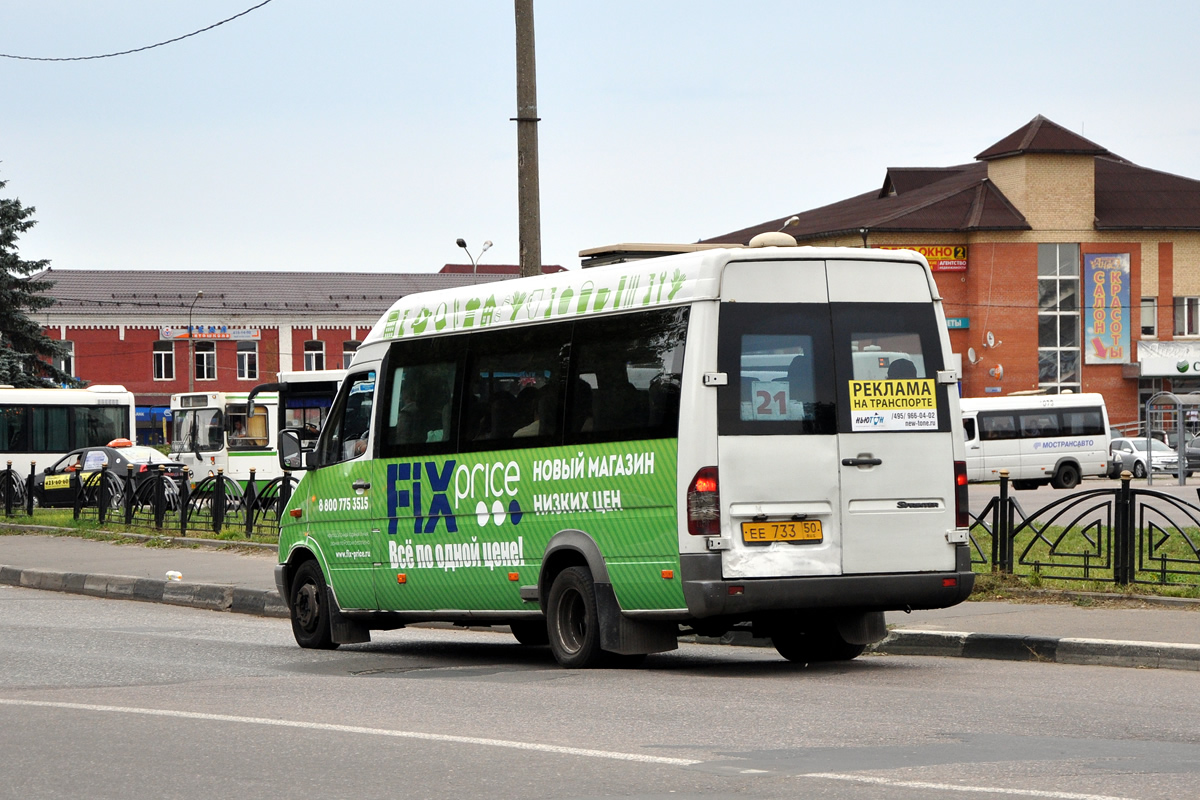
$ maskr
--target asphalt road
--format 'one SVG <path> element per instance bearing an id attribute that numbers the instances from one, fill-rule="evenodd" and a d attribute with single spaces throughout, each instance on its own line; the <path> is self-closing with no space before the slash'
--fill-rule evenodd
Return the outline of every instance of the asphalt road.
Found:
<path id="1" fill-rule="evenodd" d="M 804 668 L 784 661 L 768 649 L 685 645 L 675 653 L 651 656 L 642 670 L 574 671 L 558 668 L 546 650 L 522 648 L 508 634 L 414 629 L 380 635 L 376 642 L 324 653 L 297 649 L 286 621 L 0 586 L 0 797 L 187 798 L 290 796 L 556 798 L 779 797 L 912 799 L 971 797 L 1133 798 L 1147 800 L 1200 796 L 1200 698 L 1192 672 L 869 655 L 847 664 Z"/>

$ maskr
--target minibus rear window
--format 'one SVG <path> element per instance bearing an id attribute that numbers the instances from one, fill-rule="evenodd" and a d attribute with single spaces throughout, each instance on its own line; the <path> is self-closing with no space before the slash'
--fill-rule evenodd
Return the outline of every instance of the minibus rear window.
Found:
<path id="1" fill-rule="evenodd" d="M 718 390 L 719 432 L 723 435 L 806 435 L 835 433 L 833 366 L 828 307 L 823 305 L 726 303 L 721 308 L 718 360 L 721 371 L 727 374 L 728 384 Z"/>
<path id="2" fill-rule="evenodd" d="M 873 431 L 949 431 L 950 425 L 945 386 L 936 384 L 937 371 L 944 369 L 941 343 L 934 308 L 926 303 L 725 303 L 721 305 L 718 344 L 718 366 L 728 382 L 718 389 L 718 431 L 720 435 L 825 435 Z"/>

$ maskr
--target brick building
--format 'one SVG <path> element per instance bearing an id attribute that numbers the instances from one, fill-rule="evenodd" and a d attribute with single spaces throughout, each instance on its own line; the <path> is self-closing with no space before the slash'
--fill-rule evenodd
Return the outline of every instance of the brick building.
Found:
<path id="1" fill-rule="evenodd" d="M 37 277 L 55 281 L 50 293 L 57 303 L 37 315 L 50 337 L 69 342 L 73 353 L 63 366 L 72 374 L 92 384 L 121 384 L 135 394 L 139 408 L 139 428 L 159 420 L 172 394 L 190 391 L 245 392 L 260 383 L 275 381 L 279 370 L 341 369 L 381 315 L 400 297 L 415 292 L 500 281 L 517 276 L 516 266 L 489 265 L 472 274 L 471 265 L 448 265 L 438 274 L 87 270 L 48 270 Z M 197 334 L 189 340 L 189 325 Z"/>
<path id="2" fill-rule="evenodd" d="M 746 243 L 759 232 L 784 230 L 804 245 L 904 247 L 920 250 L 928 257 L 945 304 L 965 396 L 986 396 L 1023 391 L 1090 391 L 1104 393 L 1113 424 L 1136 421 L 1144 400 L 1161 389 L 1181 393 L 1200 391 L 1200 182 L 1139 166 L 1041 116 L 977 154 L 973 163 L 947 167 L 889 168 L 879 189 L 822 207 L 775 219 L 668 251 Z M 620 245 L 581 252 L 585 265 L 662 254 L 662 245 Z"/>

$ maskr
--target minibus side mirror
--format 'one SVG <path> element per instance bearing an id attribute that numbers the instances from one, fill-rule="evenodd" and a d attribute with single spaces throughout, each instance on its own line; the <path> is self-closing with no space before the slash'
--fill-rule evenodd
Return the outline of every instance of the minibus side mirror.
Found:
<path id="1" fill-rule="evenodd" d="M 281 430 L 278 437 L 278 458 L 281 468 L 292 471 L 304 471 L 313 466 L 313 449 L 304 447 L 301 441 L 299 431 L 292 429 Z"/>

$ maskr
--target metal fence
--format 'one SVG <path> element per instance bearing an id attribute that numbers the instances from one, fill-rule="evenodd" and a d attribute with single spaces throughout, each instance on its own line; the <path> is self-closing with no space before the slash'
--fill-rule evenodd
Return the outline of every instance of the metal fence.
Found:
<path id="1" fill-rule="evenodd" d="M 181 481 L 165 474 L 162 468 L 155 474 L 137 479 L 131 464 L 123 476 L 105 467 L 85 475 L 70 473 L 70 489 L 74 519 L 94 520 L 99 524 L 113 523 L 187 535 L 188 531 L 241 532 L 248 538 L 253 535 L 278 536 L 280 518 L 298 481 L 289 473 L 260 485 L 252 468 L 245 487 L 224 475 L 222 470 L 193 483 L 186 467 Z M 33 518 L 37 501 L 34 469 L 24 479 L 13 470 L 11 460 L 0 474 L 0 494 L 5 518 Z"/>
<path id="2" fill-rule="evenodd" d="M 1011 493 L 1007 473 L 1002 470 L 999 492 L 978 515 L 972 515 L 970 538 L 973 562 L 994 572 L 1072 581 L 1109 582 L 1117 584 L 1200 585 L 1200 507 L 1163 492 L 1132 487 L 1126 472 L 1119 487 L 1088 489 L 1067 495 L 1028 513 Z"/>

